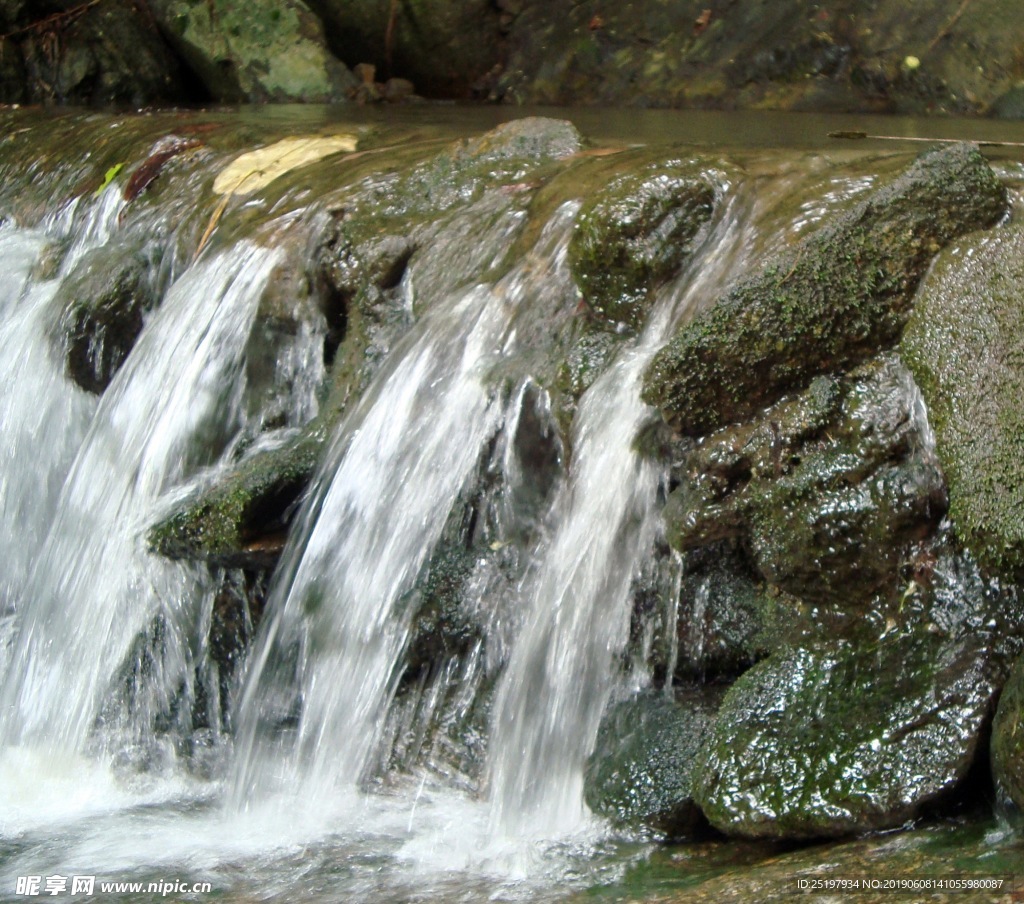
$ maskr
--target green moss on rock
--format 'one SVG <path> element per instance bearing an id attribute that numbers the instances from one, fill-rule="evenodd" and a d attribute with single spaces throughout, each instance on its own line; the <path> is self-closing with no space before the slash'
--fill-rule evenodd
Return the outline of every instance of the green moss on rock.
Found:
<path id="1" fill-rule="evenodd" d="M 323 429 L 308 429 L 289 444 L 243 461 L 214 485 L 186 502 L 149 531 L 148 542 L 153 551 L 172 559 L 198 559 L 230 567 L 266 567 L 274 564 L 283 545 L 286 520 L 312 476 L 326 440 Z"/>
<path id="2" fill-rule="evenodd" d="M 904 174 L 858 203 L 855 207 L 735 285 L 718 304 L 684 326 L 650 364 L 645 376 L 643 398 L 660 409 L 668 421 L 683 434 L 699 436 L 730 422 L 745 420 L 789 391 L 805 388 L 816 375 L 852 366 L 898 340 L 911 310 L 913 294 L 934 253 L 958 236 L 993 224 L 1006 210 L 1006 191 L 975 147 L 957 145 L 922 155 Z"/>
<path id="3" fill-rule="evenodd" d="M 924 286 L 899 351 L 918 382 L 926 402 L 938 452 L 949 485 L 950 514 L 964 543 L 987 568 L 1017 575 L 1024 574 L 1024 410 L 1020 405 L 1024 394 L 1024 227 L 1015 224 L 964 241 L 941 256 Z"/>
<path id="4" fill-rule="evenodd" d="M 1001 695 L 993 726 L 991 746 L 991 766 L 997 789 L 1019 809 L 1024 811 L 1024 657 L 1017 662 Z"/>
<path id="5" fill-rule="evenodd" d="M 588 198 L 581 209 L 569 247 L 569 259 L 585 301 L 596 314 L 613 324 L 621 322 L 635 329 L 641 325 L 651 288 L 675 274 L 691 251 L 696 236 L 713 211 L 716 190 L 696 164 L 670 160 L 617 178 L 602 191 Z"/>
<path id="6" fill-rule="evenodd" d="M 803 839 L 840 836 L 900 826 L 952 791 L 971 769 L 996 691 L 983 638 L 948 639 L 933 631 L 894 632 L 865 647 L 839 643 L 775 655 L 744 674 L 727 693 L 710 737 L 698 755 L 694 776 L 694 797 L 712 824 L 727 834 L 752 838 Z"/>
<path id="7" fill-rule="evenodd" d="M 587 804 L 595 813 L 609 819 L 615 825 L 638 831 L 653 831 L 672 839 L 689 838 L 703 825 L 703 818 L 693 799 L 691 778 L 694 756 L 713 723 L 716 695 L 713 690 L 703 689 L 701 694 L 690 694 L 683 703 L 649 694 L 613 705 L 602 720 L 595 749 L 586 764 L 584 793 Z"/>
<path id="8" fill-rule="evenodd" d="M 671 494 L 665 513 L 669 542 L 679 550 L 697 549 L 730 537 L 746 544 L 761 575 L 769 582 L 802 599 L 841 605 L 863 604 L 875 593 L 896 585 L 898 564 L 910 545 L 930 532 L 947 509 L 942 474 L 927 447 L 927 428 L 916 412 L 916 397 L 910 376 L 894 354 L 871 361 L 844 377 L 818 377 L 806 391 L 777 403 L 752 422 L 722 429 L 708 437 L 690 455 L 679 487 Z"/>

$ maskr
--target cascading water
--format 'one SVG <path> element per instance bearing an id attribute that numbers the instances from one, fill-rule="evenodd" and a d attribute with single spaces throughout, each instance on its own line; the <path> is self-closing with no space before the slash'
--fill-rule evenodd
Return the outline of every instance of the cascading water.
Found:
<path id="1" fill-rule="evenodd" d="M 0 221 L 0 436 L 0 629 L 6 644 L 0 718 L 2 882 L 32 873 L 102 873 L 139 879 L 187 874 L 249 900 L 532 900 L 600 881 L 608 829 L 590 817 L 583 800 L 584 769 L 606 704 L 651 677 L 643 666 L 621 677 L 638 575 L 657 575 L 656 616 L 663 619 L 665 694 L 671 696 L 676 660 L 703 658 L 677 639 L 676 615 L 685 563 L 666 559 L 658 540 L 663 467 L 633 448 L 656 414 L 639 400 L 642 371 L 679 322 L 750 266 L 752 254 L 783 246 L 820 217 L 772 210 L 794 187 L 820 194 L 800 163 L 785 176 L 706 168 L 719 185 L 717 211 L 682 275 L 661 289 L 640 337 L 614 336 L 579 303 L 566 254 L 586 175 L 599 181 L 618 169 L 600 153 L 574 157 L 560 176 L 512 166 L 498 189 L 467 181 L 465 207 L 413 227 L 396 282 L 381 278 L 389 303 L 330 321 L 318 309 L 305 323 L 289 309 L 254 340 L 264 289 L 296 247 L 308 255 L 324 219 L 342 221 L 357 187 L 322 201 L 299 178 L 286 190 L 231 200 L 214 249 L 187 267 L 208 209 L 198 175 L 172 215 L 124 196 L 90 189 L 32 230 Z M 374 320 L 364 335 L 373 378 L 346 410 L 291 527 L 229 728 L 212 727 L 215 763 L 179 755 L 196 735 L 188 712 L 213 661 L 207 644 L 221 571 L 160 560 L 145 549 L 147 531 L 174 505 L 266 449 L 278 449 L 319 411 L 331 343 L 360 316 Z M 62 281 L 92 248 L 122 242 L 133 218 L 175 250 L 154 257 L 154 286 L 173 280 L 119 373 L 98 400 L 67 380 L 55 339 Z M 451 545 L 459 555 L 457 600 L 476 618 L 464 646 L 414 665 L 420 599 Z M 561 367 L 579 342 L 610 351 L 590 388 L 567 404 Z M 300 242 L 240 239 L 264 218 L 298 227 Z M 432 168 L 415 190 L 456 203 L 430 180 L 447 180 L 465 147 Z M 397 248 L 394 223 L 372 220 L 371 239 Z M 839 177 L 835 205 L 869 182 Z M 288 277 L 314 281 L 305 258 Z M 471 711 L 471 731 L 443 731 Z M 616 852 L 612 873 L 633 855 Z M 395 183 L 380 176 L 377 199 Z"/>
<path id="2" fill-rule="evenodd" d="M 397 364 L 381 377 L 335 439 L 284 563 L 270 606 L 273 613 L 242 698 L 234 799 L 238 804 L 277 785 L 320 796 L 355 787 L 364 776 L 378 742 L 410 629 L 411 610 L 401 602 L 439 539 L 452 506 L 478 462 L 484 446 L 502 424 L 503 404 L 486 379 L 500 358 L 523 277 L 518 270 L 492 288 L 484 284 L 433 302 L 416 331 L 394 354 Z M 549 257 L 562 257 L 574 209 L 570 204 L 551 224 L 539 243 Z M 298 728 L 287 732 L 282 727 L 297 720 Z"/>
<path id="3" fill-rule="evenodd" d="M 730 272 L 745 236 L 740 232 L 733 203 L 724 204 L 717 224 L 682 281 L 665 292 L 639 342 L 620 356 L 585 394 L 574 422 L 572 467 L 567 482 L 552 508 L 552 536 L 541 550 L 528 593 L 527 616 L 500 686 L 492 732 L 490 769 L 493 788 L 492 826 L 503 833 L 553 838 L 578 830 L 585 822 L 582 766 L 596 739 L 599 721 L 613 688 L 613 661 L 626 645 L 630 616 L 628 601 L 631 584 L 658 531 L 657 489 L 662 470 L 633 449 L 636 437 L 651 414 L 639 397 L 642 370 L 664 341 L 670 327 Z"/>
<path id="4" fill-rule="evenodd" d="M 212 437 L 238 421 L 238 375 L 241 351 L 255 310 L 255 302 L 276 259 L 276 253 L 251 244 L 196 265 L 171 290 L 163 307 L 148 325 L 134 353 L 105 394 L 64 485 L 50 531 L 37 556 L 23 596 L 13 654 L 4 685 L 3 744 L 41 746 L 44 750 L 80 751 L 86 743 L 110 683 L 133 642 L 161 615 L 167 618 L 170 636 L 201 595 L 192 570 L 156 559 L 145 550 L 143 537 L 161 493 L 203 459 Z"/>

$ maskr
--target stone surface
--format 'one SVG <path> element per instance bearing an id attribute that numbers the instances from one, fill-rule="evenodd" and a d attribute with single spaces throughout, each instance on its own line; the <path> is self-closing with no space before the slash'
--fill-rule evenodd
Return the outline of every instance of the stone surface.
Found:
<path id="1" fill-rule="evenodd" d="M 950 513 L 965 543 L 987 567 L 1019 575 L 1024 573 L 1024 418 L 1021 407 L 1024 381 L 1024 228 L 1011 225 L 962 241 L 941 256 L 925 284 L 899 350 L 921 386 L 949 488 Z"/>
<path id="2" fill-rule="evenodd" d="M 149 5 L 168 38 L 214 98 L 221 101 L 276 102 L 323 102 L 344 100 L 349 89 L 356 87 L 356 79 L 329 51 L 321 22 L 301 0 L 149 0 Z"/>
<path id="3" fill-rule="evenodd" d="M 690 253 L 697 234 L 714 209 L 715 191 L 700 163 L 670 160 L 620 177 L 598 193 L 586 198 L 577 219 L 568 255 L 585 302 L 600 317 L 612 324 L 621 323 L 637 330 L 645 316 L 650 290 L 676 273 Z"/>
<path id="4" fill-rule="evenodd" d="M 149 281 L 149 260 L 137 249 L 115 244 L 100 247 L 86 254 L 62 284 L 59 291 L 64 303 L 59 329 L 65 353 L 67 372 L 78 385 L 90 392 L 100 394 L 107 387 L 131 350 L 143 327 L 144 315 L 156 305 L 158 300 Z"/>
<path id="5" fill-rule="evenodd" d="M 950 793 L 967 774 L 976 756 L 997 688 L 989 666 L 984 637 L 945 638 L 941 633 L 918 629 L 892 632 L 863 647 L 841 642 L 774 655 L 744 674 L 728 692 L 709 740 L 698 755 L 694 781 L 695 798 L 712 824 L 727 834 L 755 838 L 802 839 L 848 835 L 899 826 Z"/>
<path id="6" fill-rule="evenodd" d="M 586 765 L 584 795 L 590 809 L 620 827 L 657 833 L 669 839 L 680 839 L 693 836 L 703 824 L 702 816 L 693 799 L 691 776 L 695 754 L 714 722 L 715 691 L 703 691 L 683 695 L 680 701 L 650 694 L 613 704 L 602 719 L 595 748 Z"/>
<path id="7" fill-rule="evenodd" d="M 789 391 L 804 389 L 817 374 L 848 368 L 898 340 L 911 310 L 914 292 L 934 253 L 958 236 L 993 224 L 1005 212 L 1006 192 L 975 147 L 958 145 L 924 154 L 896 180 L 875 191 L 793 248 L 766 262 L 756 274 L 742 279 L 715 305 L 684 325 L 652 362 L 645 375 L 643 398 L 660 409 L 671 425 L 685 435 L 700 436 L 731 422 L 747 419 Z"/>
<path id="8" fill-rule="evenodd" d="M 818 377 L 807 391 L 778 403 L 747 424 L 724 428 L 706 438 L 688 457 L 679 487 L 671 494 L 665 512 L 669 542 L 679 550 L 697 549 L 727 538 L 744 543 L 761 577 L 785 591 L 812 602 L 852 605 L 863 604 L 875 593 L 896 583 L 898 565 L 912 543 L 929 534 L 947 509 L 942 473 L 928 445 L 928 431 L 910 374 L 891 353 L 867 364 L 844 377 Z"/>
<path id="9" fill-rule="evenodd" d="M 1010 801 L 1019 810 L 1024 810 L 1024 657 L 1015 664 L 1008 681 L 1002 691 L 993 725 L 991 747 L 991 765 L 994 779 L 1000 796 Z"/>

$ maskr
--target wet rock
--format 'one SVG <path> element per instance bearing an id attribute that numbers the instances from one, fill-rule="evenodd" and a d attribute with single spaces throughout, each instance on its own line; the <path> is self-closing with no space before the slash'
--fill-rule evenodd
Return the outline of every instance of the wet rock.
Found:
<path id="1" fill-rule="evenodd" d="M 125 104 L 134 105 L 184 99 L 190 93 L 190 78 L 166 43 L 153 18 L 145 11 L 124 3 L 83 4 L 77 0 L 52 0 L 46 3 L 10 3 L 0 10 L 0 29 L 5 35 L 0 63 L 0 102 L 31 103 Z"/>
<path id="2" fill-rule="evenodd" d="M 105 390 L 131 350 L 143 327 L 145 314 L 156 306 L 158 300 L 149 281 L 150 262 L 140 251 L 118 245 L 109 245 L 87 252 L 58 290 L 65 300 L 59 327 L 69 376 L 85 390 L 98 394 Z"/>
<path id="3" fill-rule="evenodd" d="M 1024 85 L 1018 84 L 1008 90 L 997 98 L 992 104 L 989 112 L 993 116 L 1000 118 L 1017 120 L 1024 119 Z"/>
<path id="4" fill-rule="evenodd" d="M 471 549 L 458 545 L 444 545 L 432 557 L 425 575 L 411 594 L 407 604 L 414 608 L 411 642 L 407 651 L 407 673 L 418 675 L 436 668 L 451 658 L 465 654 L 483 636 L 480 621 L 471 610 L 466 599 L 467 585 L 474 571 L 476 557 Z"/>
<path id="5" fill-rule="evenodd" d="M 685 556 L 685 569 L 681 579 L 676 620 L 677 642 L 675 680 L 709 680 L 739 674 L 797 633 L 801 623 L 808 620 L 798 601 L 770 591 L 740 549 L 732 542 L 723 542 L 691 551 Z"/>
<path id="6" fill-rule="evenodd" d="M 214 98 L 221 101 L 275 102 L 334 102 L 344 100 L 349 89 L 357 85 L 354 77 L 328 50 L 322 24 L 302 0 L 275 2 L 271 0 L 249 0 L 245 3 L 206 4 L 175 0 L 150 0 L 148 5 L 168 38 Z"/>
<path id="7" fill-rule="evenodd" d="M 916 288 L 933 255 L 956 237 L 993 224 L 1005 211 L 1006 193 L 977 149 L 965 144 L 923 154 L 901 177 L 855 204 L 854 208 L 766 264 L 756 274 L 740 280 L 719 303 L 685 325 L 651 363 L 645 375 L 643 398 L 660 409 L 670 424 L 685 435 L 700 436 L 731 422 L 747 419 L 787 392 L 805 388 L 817 374 L 849 368 L 898 340 L 909 315 Z"/>
<path id="8" fill-rule="evenodd" d="M 926 282 L 899 351 L 920 385 L 949 487 L 950 514 L 965 544 L 987 568 L 1019 575 L 1024 573 L 1024 522 L 1020 516 L 1024 503 L 1024 416 L 1020 403 L 1024 389 L 1024 310 L 1020 303 L 1024 286 L 1024 229 L 1014 224 L 965 240 L 942 255 Z"/>
<path id="9" fill-rule="evenodd" d="M 697 549 L 727 538 L 738 540 L 748 547 L 760 576 L 794 596 L 816 602 L 857 605 L 896 581 L 898 565 L 912 543 L 930 533 L 946 510 L 943 478 L 929 446 L 927 425 L 919 412 L 913 380 L 894 355 L 887 355 L 865 365 L 845 377 L 818 377 L 806 392 L 776 404 L 756 420 L 711 434 L 689 455 L 680 486 L 671 493 L 665 512 L 669 542 L 678 550 Z"/>
<path id="10" fill-rule="evenodd" d="M 253 455 L 219 478 L 217 483 L 186 500 L 148 532 L 147 539 L 152 551 L 172 559 L 199 559 L 216 565 L 257 569 L 274 567 L 283 547 L 286 527 L 319 461 L 327 437 L 321 424 L 314 424 L 285 445 Z"/>
<path id="11" fill-rule="evenodd" d="M 585 301 L 594 312 L 611 324 L 623 323 L 634 329 L 641 326 L 650 289 L 674 276 L 690 253 L 701 226 L 708 220 L 714 208 L 715 190 L 697 164 L 680 161 L 671 161 L 620 177 L 583 203 L 569 248 L 570 262 Z"/>
<path id="12" fill-rule="evenodd" d="M 309 0 L 308 5 L 322 20 L 340 58 L 350 61 L 367 61 L 385 78 L 399 76 L 411 80 L 426 97 L 470 98 L 472 84 L 493 66 L 500 56 L 499 12 L 490 0 L 464 0 L 455 4 L 447 0 L 420 0 L 416 4 L 400 3 L 352 2 L 348 0 Z"/>
<path id="13" fill-rule="evenodd" d="M 698 755 L 694 775 L 694 797 L 713 826 L 731 835 L 754 838 L 802 839 L 848 835 L 898 826 L 945 798 L 968 773 L 977 752 L 997 688 L 983 636 L 944 637 L 940 631 L 912 630 L 891 632 L 872 644 L 858 645 L 840 642 L 774 655 L 744 674 L 727 693 L 710 736 Z"/>
<path id="14" fill-rule="evenodd" d="M 1008 681 L 1001 694 L 993 726 L 991 746 L 991 763 L 993 775 L 999 795 L 1008 800 L 1020 810 L 1024 810 L 1024 657 L 1015 664 Z"/>
<path id="15" fill-rule="evenodd" d="M 608 819 L 617 826 L 637 831 L 654 832 L 670 840 L 692 837 L 705 823 L 693 798 L 692 773 L 695 754 L 712 728 L 718 693 L 713 689 L 702 688 L 674 699 L 648 694 L 612 705 L 602 720 L 594 752 L 587 761 L 584 782 L 585 801 L 593 812 Z"/>

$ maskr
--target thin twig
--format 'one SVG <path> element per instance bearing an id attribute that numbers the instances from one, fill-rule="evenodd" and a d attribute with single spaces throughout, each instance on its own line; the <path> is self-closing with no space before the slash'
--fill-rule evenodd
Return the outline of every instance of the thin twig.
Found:
<path id="1" fill-rule="evenodd" d="M 981 147 L 1024 147 L 1024 142 L 1003 141 L 995 140 L 982 140 L 966 138 L 936 138 L 889 135 L 875 135 L 860 131 L 834 131 L 828 133 L 828 138 L 854 140 L 875 140 L 938 143 L 961 143 L 966 142 L 975 144 Z"/>
<path id="2" fill-rule="evenodd" d="M 64 11 L 55 13 L 24 26 L 12 30 L 0 36 L 0 41 L 34 30 L 44 31 L 64 20 L 70 19 L 83 14 L 90 9 L 98 5 L 103 0 L 87 0 L 89 1 Z"/>
<path id="3" fill-rule="evenodd" d="M 930 43 L 928 46 L 929 51 L 933 50 L 940 41 L 948 35 L 953 27 L 963 14 L 972 0 L 963 0 L 960 6 L 951 18 Z"/>

